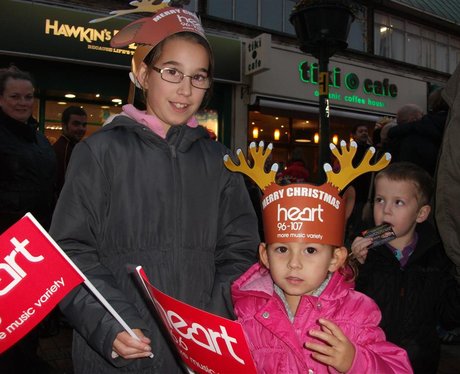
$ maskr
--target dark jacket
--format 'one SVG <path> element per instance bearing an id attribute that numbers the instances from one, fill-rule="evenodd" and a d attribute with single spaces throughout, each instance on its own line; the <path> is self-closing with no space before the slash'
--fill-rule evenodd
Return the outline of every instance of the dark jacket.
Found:
<path id="1" fill-rule="evenodd" d="M 436 373 L 439 360 L 440 348 L 436 327 L 439 322 L 448 329 L 460 325 L 460 289 L 452 275 L 453 265 L 444 252 L 441 242 L 434 229 L 428 222 L 417 225 L 418 241 L 416 247 L 404 269 L 400 269 L 400 263 L 388 247 L 384 245 L 370 249 L 365 264 L 359 267 L 359 273 L 356 283 L 356 290 L 363 292 L 375 300 L 382 312 L 382 321 L 380 325 L 385 332 L 388 340 L 406 349 L 415 372 L 425 374 Z"/>
<path id="2" fill-rule="evenodd" d="M 54 205 L 56 159 L 53 149 L 44 135 L 37 131 L 37 122 L 32 118 L 25 124 L 6 115 L 0 108 L 0 234 L 28 212 L 32 213 L 39 222 L 48 230 Z"/>
<path id="3" fill-rule="evenodd" d="M 432 176 L 434 176 L 443 135 L 444 128 L 447 117 L 447 112 L 437 112 L 424 115 L 420 120 L 405 124 L 398 125 L 390 129 L 388 133 L 388 150 L 392 156 L 392 162 L 405 161 L 415 163 L 427 171 Z"/>
<path id="4" fill-rule="evenodd" d="M 142 265 L 153 285 L 169 295 L 192 305 L 227 317 L 231 316 L 230 282 L 240 275 L 255 261 L 258 241 L 256 217 L 247 193 L 242 176 L 228 171 L 223 164 L 223 155 L 229 151 L 221 144 L 211 140 L 203 127 L 172 126 L 165 140 L 123 114 L 75 147 L 53 218 L 51 234 L 96 287 L 119 313 L 131 328 L 141 328 L 152 341 L 154 358 L 129 361 L 111 358 L 113 340 L 123 329 L 83 286 L 77 288 L 61 304 L 61 308 L 78 332 L 74 337 L 73 354 L 76 373 L 101 373 L 120 372 L 114 366 L 130 365 L 122 370 L 138 373 L 178 373 L 180 369 L 148 308 L 127 269 L 128 264 Z"/>
<path id="5" fill-rule="evenodd" d="M 53 148 L 56 154 L 57 162 L 57 180 L 56 185 L 57 193 L 59 194 L 64 184 L 65 179 L 65 175 L 72 152 L 77 142 L 72 141 L 62 134 L 58 139 L 53 145 Z"/>

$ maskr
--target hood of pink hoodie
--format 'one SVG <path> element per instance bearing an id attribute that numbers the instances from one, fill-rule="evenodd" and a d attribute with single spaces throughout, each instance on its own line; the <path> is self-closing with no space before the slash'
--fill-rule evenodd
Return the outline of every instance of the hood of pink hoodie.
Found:
<path id="1" fill-rule="evenodd" d="M 144 111 L 139 110 L 131 104 L 127 104 L 122 107 L 124 113 L 139 123 L 143 124 L 150 129 L 165 140 L 167 131 L 165 131 L 163 123 L 156 116 L 148 114 Z M 193 116 L 187 121 L 186 125 L 192 128 L 196 128 L 199 124 L 196 118 Z"/>

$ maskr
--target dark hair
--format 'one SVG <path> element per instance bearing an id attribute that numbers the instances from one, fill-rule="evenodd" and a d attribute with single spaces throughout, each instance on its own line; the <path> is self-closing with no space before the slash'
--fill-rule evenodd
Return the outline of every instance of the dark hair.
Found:
<path id="1" fill-rule="evenodd" d="M 87 113 L 81 108 L 77 106 L 69 106 L 63 111 L 62 115 L 61 120 L 63 124 L 68 124 L 70 119 L 71 115 L 86 116 L 87 116 Z"/>
<path id="2" fill-rule="evenodd" d="M 169 41 L 175 39 L 182 39 L 195 42 L 205 48 L 208 54 L 209 60 L 208 75 L 211 83 L 211 87 L 207 90 L 202 103 L 201 107 L 205 107 L 209 101 L 212 93 L 214 68 L 214 59 L 212 50 L 207 40 L 201 36 L 195 33 L 189 32 L 180 32 L 175 34 L 171 35 L 163 40 L 148 53 L 144 60 L 144 62 L 147 66 L 151 66 L 155 64 L 160 57 L 163 50 L 164 45 Z M 144 94 L 144 100 L 145 98 L 145 92 Z"/>
<path id="3" fill-rule="evenodd" d="M 434 183 L 433 179 L 429 174 L 429 173 L 419 166 L 410 162 L 396 162 L 391 164 L 376 175 L 375 180 L 376 181 L 380 178 L 384 177 L 394 181 L 408 181 L 413 183 L 416 189 L 416 197 L 420 207 L 421 206 L 429 204 L 434 192 Z"/>
<path id="4" fill-rule="evenodd" d="M 339 273 L 343 276 L 345 281 L 350 283 L 352 282 L 357 278 L 358 274 L 359 264 L 357 260 L 352 256 L 349 254 L 353 252 L 350 252 L 341 268 L 338 269 Z"/>
<path id="5" fill-rule="evenodd" d="M 442 94 L 443 89 L 441 88 L 437 88 L 430 93 L 428 97 L 428 108 L 429 112 L 434 113 L 443 111 L 447 111 L 449 110 L 449 106 L 445 100 L 443 99 Z"/>
<path id="6" fill-rule="evenodd" d="M 364 124 L 360 123 L 362 124 L 355 124 L 352 128 L 352 134 L 356 134 L 356 133 L 358 129 L 358 128 L 362 127 L 366 127 L 367 130 L 368 128 L 368 126 Z"/>
<path id="7" fill-rule="evenodd" d="M 10 67 L 6 68 L 0 69 L 0 95 L 3 95 L 5 90 L 6 84 L 6 82 L 9 78 L 19 80 L 25 80 L 31 82 L 32 86 L 35 87 L 35 83 L 34 80 L 30 74 L 30 73 L 23 71 L 19 69 L 16 66 L 12 65 Z"/>

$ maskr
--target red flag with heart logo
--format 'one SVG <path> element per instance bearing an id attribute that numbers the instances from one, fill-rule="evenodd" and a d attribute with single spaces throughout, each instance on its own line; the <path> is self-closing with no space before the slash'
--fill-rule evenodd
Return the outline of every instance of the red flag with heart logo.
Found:
<path id="1" fill-rule="evenodd" d="M 59 302 L 70 291 L 79 284 L 85 281 L 85 277 L 34 218 L 31 214 L 27 214 L 0 236 L 0 353 L 4 352 L 22 338 L 40 322 Z"/>
<path id="2" fill-rule="evenodd" d="M 180 356 L 190 373 L 211 374 L 209 373 L 231 374 L 236 373 L 255 374 L 256 370 L 242 327 L 239 323 L 204 311 L 173 298 L 161 292 L 151 284 L 141 266 L 137 266 L 135 273 L 168 332 Z"/>

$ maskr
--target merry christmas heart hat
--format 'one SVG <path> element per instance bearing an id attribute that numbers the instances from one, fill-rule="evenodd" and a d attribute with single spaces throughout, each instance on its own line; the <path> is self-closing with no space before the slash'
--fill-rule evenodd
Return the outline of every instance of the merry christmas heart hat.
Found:
<path id="1" fill-rule="evenodd" d="M 199 35 L 207 41 L 203 28 L 199 19 L 195 13 L 186 10 L 179 7 L 185 1 L 162 0 L 142 0 L 140 1 L 131 1 L 130 4 L 136 7 L 136 9 L 113 11 L 111 16 L 92 20 L 91 22 L 100 22 L 112 18 L 132 13 L 146 12 L 153 13 L 152 16 L 139 19 L 130 23 L 113 36 L 110 42 L 112 47 L 124 47 L 134 43 L 138 44 L 132 58 L 130 79 L 140 88 L 136 78 L 141 64 L 150 51 L 158 44 L 166 38 L 174 34 L 182 32 L 191 32 Z"/>
<path id="2" fill-rule="evenodd" d="M 389 164 L 391 157 L 389 153 L 385 153 L 376 163 L 371 164 L 371 159 L 375 153 L 375 148 L 369 147 L 362 161 L 357 167 L 353 167 L 352 162 L 357 150 L 357 143 L 352 141 L 348 149 L 345 141 L 340 142 L 341 153 L 332 142 L 330 148 L 340 165 L 340 171 L 334 172 L 330 164 L 326 163 L 324 169 L 328 180 L 322 185 L 299 183 L 280 186 L 275 181 L 278 165 L 274 164 L 269 172 L 265 172 L 265 163 L 273 148 L 270 143 L 264 153 L 264 143 L 260 141 L 258 149 L 254 142 L 250 144 L 249 150 L 254 164 L 251 168 L 240 149 L 236 150 L 240 165 L 235 164 L 228 155 L 224 155 L 224 164 L 229 170 L 246 174 L 259 186 L 263 193 L 261 201 L 265 240 L 268 243 L 299 242 L 328 244 L 335 246 L 342 246 L 344 241 L 345 215 L 345 205 L 340 193 L 352 180 L 367 172 L 381 170 Z"/>

